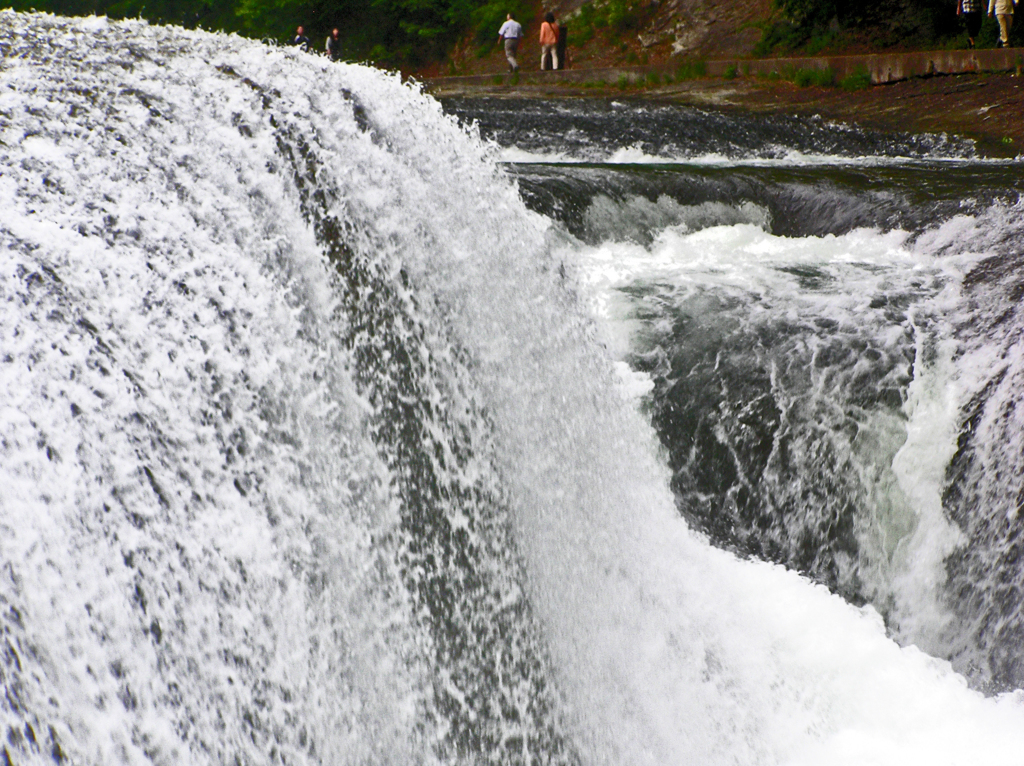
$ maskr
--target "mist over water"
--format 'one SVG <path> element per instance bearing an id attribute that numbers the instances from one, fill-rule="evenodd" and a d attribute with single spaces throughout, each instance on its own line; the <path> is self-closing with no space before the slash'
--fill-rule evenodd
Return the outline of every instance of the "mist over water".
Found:
<path id="1" fill-rule="evenodd" d="M 2 13 L 0 59 L 0 602 L 0 745 L 9 763 L 648 764 L 1015 764 L 1023 741 L 1015 556 L 1017 279 L 1021 222 L 1019 165 L 974 162 L 969 145 L 949 137 L 884 137 L 836 126 L 599 103 L 531 107 L 557 165 L 521 163 L 540 148 L 523 125 L 494 140 L 482 116 L 508 117 L 503 103 L 441 105 L 388 74 L 229 37 L 146 25 Z M 656 147 L 643 136 L 671 128 L 670 141 Z"/>

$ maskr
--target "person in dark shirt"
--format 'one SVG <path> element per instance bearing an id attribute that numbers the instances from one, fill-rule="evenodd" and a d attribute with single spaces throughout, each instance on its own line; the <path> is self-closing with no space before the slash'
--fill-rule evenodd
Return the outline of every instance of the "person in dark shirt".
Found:
<path id="1" fill-rule="evenodd" d="M 975 48 L 975 40 L 979 34 L 984 16 L 984 11 L 983 0 L 960 0 L 958 7 L 958 14 L 962 16 L 966 24 L 968 35 L 968 42 L 970 50 Z"/>
<path id="2" fill-rule="evenodd" d="M 327 55 L 331 61 L 339 61 L 341 58 L 341 44 L 339 36 L 339 31 L 336 27 L 327 38 L 325 46 Z"/>
<path id="3" fill-rule="evenodd" d="M 302 50 L 308 52 L 309 48 L 309 39 L 305 35 L 303 26 L 297 26 L 296 34 L 292 42 L 293 45 L 298 47 Z"/>

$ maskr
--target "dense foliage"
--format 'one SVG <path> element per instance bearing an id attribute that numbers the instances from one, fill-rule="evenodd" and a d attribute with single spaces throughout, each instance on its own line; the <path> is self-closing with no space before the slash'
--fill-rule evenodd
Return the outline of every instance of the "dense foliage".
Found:
<path id="1" fill-rule="evenodd" d="M 957 0 L 774 0 L 781 17 L 765 27 L 763 39 L 754 52 L 761 54 L 799 50 L 813 54 L 822 50 L 854 47 L 920 49 L 950 47 L 966 47 L 966 33 L 964 25 L 957 13 Z M 997 37 L 996 20 L 986 18 L 979 41 L 981 47 L 994 47 Z M 1024 40 L 1018 28 L 1011 36 L 1011 44 Z"/>
<path id="2" fill-rule="evenodd" d="M 105 15 L 111 18 L 145 18 L 155 23 L 175 24 L 191 28 L 198 26 L 229 31 L 239 30 L 232 2 L 198 2 L 187 0 L 14 0 L 6 5 L 17 11 L 38 11 L 70 16 Z"/>
<path id="3" fill-rule="evenodd" d="M 657 8 L 657 4 L 646 0 L 597 0 L 583 5 L 573 19 L 575 41 L 579 44 L 585 44 L 597 31 L 604 30 L 619 35 L 638 30 L 647 19 Z"/>
<path id="4" fill-rule="evenodd" d="M 534 3 L 524 0 L 203 0 L 19 0 L 13 0 L 13 8 L 20 11 L 37 10 L 63 15 L 104 15 L 115 18 L 141 17 L 153 22 L 236 32 L 253 37 L 287 42 L 291 40 L 298 25 L 302 25 L 316 48 L 320 50 L 331 29 L 338 27 L 347 58 L 368 59 L 395 64 L 422 61 L 441 57 L 456 39 L 474 29 L 480 42 L 489 42 L 497 37 L 496 33 L 507 12 L 512 11 L 524 22 L 529 20 Z"/>
<path id="5" fill-rule="evenodd" d="M 106 15 L 112 18 L 143 17 L 153 22 L 226 31 L 285 43 L 291 41 L 297 26 L 302 24 L 315 49 L 323 51 L 325 38 L 335 26 L 340 30 L 345 58 L 394 66 L 415 65 L 444 59 L 458 40 L 473 36 L 483 55 L 495 44 L 497 30 L 509 10 L 526 26 L 543 5 L 537 0 L 10 0 L 16 11 L 38 10 L 64 15 Z M 948 47 L 966 47 L 966 32 L 956 13 L 956 0 L 774 0 L 777 16 L 763 27 L 763 37 L 754 52 L 761 55 L 796 51 L 813 54 L 828 50 Z M 574 45 L 583 46 L 595 35 L 621 40 L 641 30 L 661 8 L 658 0 L 587 0 L 570 19 Z M 978 41 L 981 47 L 994 47 L 998 31 L 995 20 L 987 18 Z M 1019 24 L 1011 31 L 1011 45 L 1024 45 L 1024 24 Z M 628 63 L 637 63 L 622 43 Z"/>

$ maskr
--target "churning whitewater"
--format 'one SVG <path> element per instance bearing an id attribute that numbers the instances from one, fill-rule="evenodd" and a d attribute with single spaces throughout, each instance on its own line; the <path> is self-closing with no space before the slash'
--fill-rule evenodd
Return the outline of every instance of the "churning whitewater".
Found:
<path id="1" fill-rule="evenodd" d="M 984 259 L 1020 242 L 1021 205 L 987 199 L 932 226 L 902 218 L 850 222 L 838 234 L 785 230 L 772 184 L 797 198 L 794 179 L 775 179 L 741 201 L 601 190 L 578 204 L 546 209 L 544 170 L 514 181 L 500 148 L 395 75 L 226 36 L 93 18 L 75 20 L 0 12 L 0 655 L 2 746 L 6 764 L 272 764 L 1016 764 L 1024 747 L 1024 703 L 1013 674 L 1020 646 L 988 632 L 991 582 L 1008 565 L 990 527 L 952 511 L 1001 493 L 982 477 L 1016 465 L 984 445 L 1020 443 L 1008 432 L 1017 354 L 1003 302 L 1013 275 Z M 879 448 L 863 481 L 903 487 L 887 534 L 851 521 L 861 547 L 826 549 L 819 569 L 780 554 L 792 540 L 742 531 L 742 508 L 723 536 L 709 519 L 717 502 L 662 429 L 673 371 L 653 363 L 680 306 L 704 320 L 705 336 L 742 345 L 760 336 L 763 379 L 789 400 L 783 418 L 814 420 L 836 400 L 820 377 L 797 374 L 831 331 L 870 347 L 879 402 L 861 406 Z M 946 581 L 977 594 L 958 635 Z M 892 317 L 913 303 L 916 335 Z M 765 340 L 786 317 L 792 331 L 774 347 Z M 708 432 L 731 444 L 725 418 Z M 794 437 L 805 457 L 822 443 Z M 709 341 L 691 347 L 707 369 Z M 881 290 L 893 303 L 861 309 Z M 846 565 L 864 547 L 858 578 Z"/>

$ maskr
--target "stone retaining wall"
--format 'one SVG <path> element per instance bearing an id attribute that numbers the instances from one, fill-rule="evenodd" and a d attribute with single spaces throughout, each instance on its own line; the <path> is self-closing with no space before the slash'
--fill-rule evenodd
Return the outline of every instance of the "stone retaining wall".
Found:
<path id="1" fill-rule="evenodd" d="M 976 72 L 1001 72 L 1014 71 L 1020 75 L 1024 62 L 1024 48 L 1010 49 L 961 50 L 842 56 L 811 56 L 795 58 L 746 59 L 717 59 L 703 62 L 708 76 L 771 76 L 775 74 L 788 79 L 799 70 L 832 70 L 837 80 L 865 71 L 873 84 L 882 84 L 915 77 Z M 525 84 L 581 84 L 601 82 L 615 84 L 623 78 L 632 83 L 643 81 L 651 74 L 659 75 L 674 74 L 679 64 L 664 66 L 629 66 L 592 69 L 571 69 L 555 71 L 520 71 L 518 82 Z M 430 78 L 424 81 L 426 86 L 488 85 L 504 83 L 515 77 L 507 74 L 492 74 Z"/>

